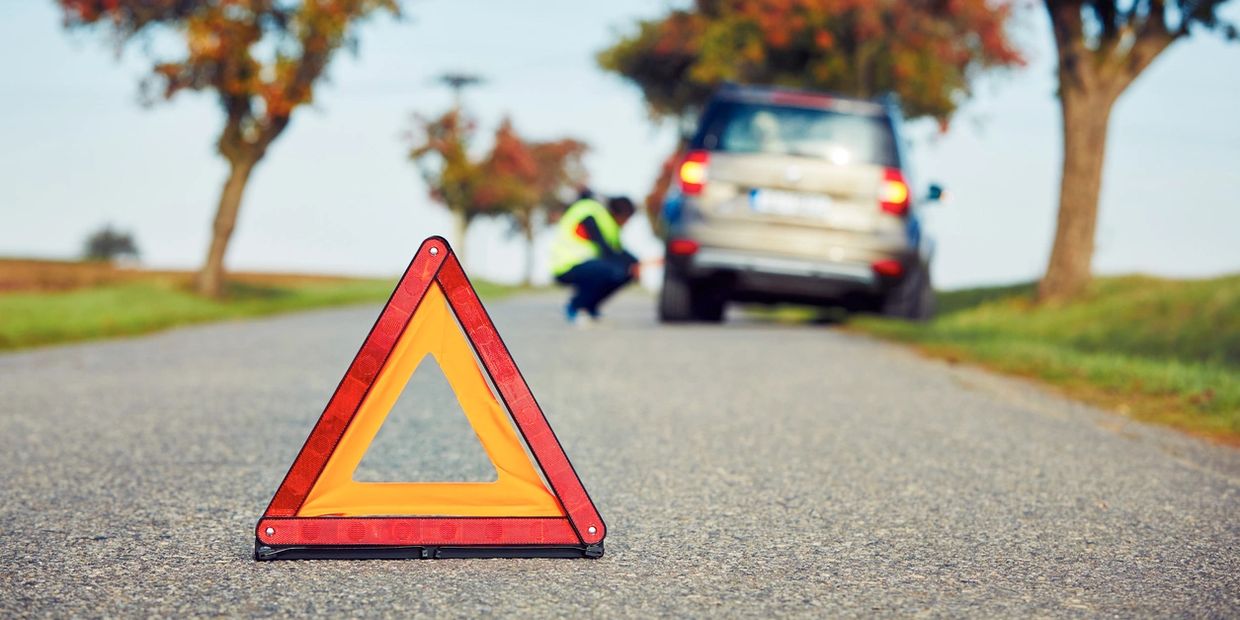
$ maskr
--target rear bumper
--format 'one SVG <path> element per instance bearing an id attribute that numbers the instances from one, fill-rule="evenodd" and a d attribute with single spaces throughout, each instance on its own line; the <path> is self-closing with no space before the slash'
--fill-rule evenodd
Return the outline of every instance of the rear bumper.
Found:
<path id="1" fill-rule="evenodd" d="M 676 270 L 695 281 L 724 292 L 729 300 L 765 303 L 800 303 L 816 305 L 842 305 L 861 308 L 870 306 L 899 280 L 879 277 L 874 273 L 869 264 L 853 262 L 814 260 L 774 256 L 711 248 L 702 248 L 692 256 L 668 256 L 668 268 Z"/>
<path id="2" fill-rule="evenodd" d="M 752 274 L 774 275 L 798 278 L 825 279 L 853 283 L 859 286 L 869 287 L 877 285 L 876 277 L 868 265 L 836 261 L 818 261 L 783 257 L 761 256 L 742 252 L 714 249 L 703 249 L 691 257 L 691 263 L 695 271 L 702 272 L 724 270 Z"/>

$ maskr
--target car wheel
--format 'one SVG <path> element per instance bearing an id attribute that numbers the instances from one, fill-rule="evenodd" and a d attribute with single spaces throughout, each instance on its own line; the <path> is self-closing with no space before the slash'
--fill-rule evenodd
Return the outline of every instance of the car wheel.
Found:
<path id="1" fill-rule="evenodd" d="M 693 314 L 696 321 L 718 323 L 723 321 L 726 305 L 726 301 L 719 291 L 703 287 L 691 287 L 693 302 Z"/>
<path id="2" fill-rule="evenodd" d="M 690 321 L 693 317 L 693 304 L 692 293 L 689 282 L 682 276 L 669 269 L 665 271 L 663 283 L 659 296 L 658 311 L 659 320 L 666 323 Z"/>
<path id="3" fill-rule="evenodd" d="M 882 304 L 881 313 L 886 316 L 914 321 L 927 321 L 933 318 L 936 310 L 936 299 L 932 284 L 928 265 L 922 263 L 891 291 L 887 295 Z"/>
<path id="4" fill-rule="evenodd" d="M 659 320 L 666 323 L 685 322 L 722 322 L 727 301 L 720 292 L 701 283 L 694 282 L 683 275 L 669 269 L 665 271 L 663 285 L 659 298 L 658 312 Z"/>

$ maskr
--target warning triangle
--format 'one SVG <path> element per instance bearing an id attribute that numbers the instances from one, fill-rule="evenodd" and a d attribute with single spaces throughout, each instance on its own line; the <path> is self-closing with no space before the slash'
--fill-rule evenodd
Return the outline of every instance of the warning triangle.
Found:
<path id="1" fill-rule="evenodd" d="M 256 534 L 255 559 L 406 557 L 601 557 L 605 526 L 449 245 L 441 237 L 431 237 L 422 244 L 259 522 Z M 497 474 L 493 482 L 366 482 L 353 479 L 355 471 L 417 367 L 429 358 L 439 365 Z"/>

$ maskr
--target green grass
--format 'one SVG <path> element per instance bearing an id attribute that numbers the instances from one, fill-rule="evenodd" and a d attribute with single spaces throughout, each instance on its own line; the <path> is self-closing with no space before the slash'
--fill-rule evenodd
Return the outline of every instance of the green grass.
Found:
<path id="1" fill-rule="evenodd" d="M 973 289 L 940 293 L 940 317 L 922 325 L 872 318 L 856 320 L 851 324 L 867 332 L 913 344 L 932 355 L 978 363 L 1005 372 L 1036 378 L 1056 386 L 1071 395 L 1144 420 L 1162 423 L 1233 442 L 1240 441 L 1240 275 L 1204 280 L 1168 280 L 1137 276 L 1099 279 L 1083 299 L 1067 304 L 1040 306 L 1032 302 L 1033 285 Z"/>
<path id="2" fill-rule="evenodd" d="M 182 280 L 154 277 L 58 292 L 37 291 L 0 294 L 0 350 L 145 333 L 187 324 L 252 317 L 307 309 L 387 300 L 395 284 L 395 279 L 296 279 L 268 284 L 232 283 L 225 299 L 220 301 L 206 299 L 190 292 Z M 485 300 L 513 291 L 511 287 L 474 281 L 479 293 Z"/>

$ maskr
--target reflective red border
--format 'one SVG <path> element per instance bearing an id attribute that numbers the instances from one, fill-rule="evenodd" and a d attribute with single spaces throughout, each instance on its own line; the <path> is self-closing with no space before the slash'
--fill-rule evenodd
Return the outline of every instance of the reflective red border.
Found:
<path id="1" fill-rule="evenodd" d="M 295 517 L 291 518 L 265 518 L 259 521 L 257 534 L 260 542 L 271 546 L 342 545 L 456 546 L 461 545 L 578 545 L 582 543 L 567 519 L 562 517 L 540 518 L 490 518 L 400 517 Z"/>

